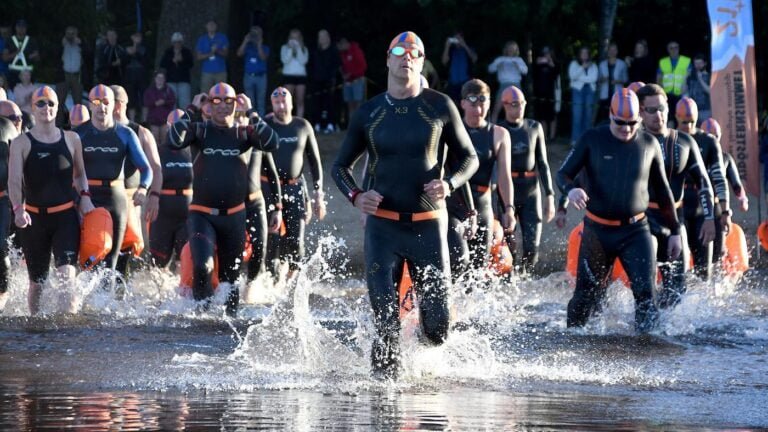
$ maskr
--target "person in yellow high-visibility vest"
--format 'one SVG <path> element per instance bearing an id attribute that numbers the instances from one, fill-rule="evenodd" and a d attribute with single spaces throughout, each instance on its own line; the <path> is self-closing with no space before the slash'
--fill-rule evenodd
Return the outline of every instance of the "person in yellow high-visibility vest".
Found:
<path id="1" fill-rule="evenodd" d="M 660 59 L 656 82 L 663 88 L 668 97 L 668 102 L 669 106 L 676 106 L 681 96 L 687 92 L 686 80 L 691 69 L 691 61 L 690 57 L 680 55 L 680 47 L 678 42 L 674 41 L 670 41 L 667 45 L 667 49 L 669 56 Z"/>

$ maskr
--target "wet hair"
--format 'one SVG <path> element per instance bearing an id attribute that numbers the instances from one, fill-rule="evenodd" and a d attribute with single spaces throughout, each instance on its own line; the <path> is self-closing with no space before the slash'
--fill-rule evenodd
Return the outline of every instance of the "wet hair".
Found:
<path id="1" fill-rule="evenodd" d="M 651 83 L 652 84 L 647 84 L 641 88 L 636 93 L 640 103 L 642 105 L 645 98 L 648 97 L 659 96 L 663 96 L 667 99 L 667 96 L 662 87 L 657 84 Z"/>
<path id="2" fill-rule="evenodd" d="M 464 84 L 461 89 L 461 97 L 464 98 L 468 96 L 473 94 L 477 95 L 484 94 L 490 95 L 490 87 L 483 81 L 479 79 L 472 79 Z"/>

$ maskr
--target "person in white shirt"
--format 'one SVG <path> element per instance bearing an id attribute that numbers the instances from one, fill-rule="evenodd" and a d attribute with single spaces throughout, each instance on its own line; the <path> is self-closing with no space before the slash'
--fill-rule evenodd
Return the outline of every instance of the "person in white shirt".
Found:
<path id="1" fill-rule="evenodd" d="M 598 78 L 598 68 L 592 61 L 590 55 L 589 47 L 581 47 L 577 58 L 570 63 L 568 71 L 572 96 L 572 134 L 571 145 L 573 146 L 583 133 L 585 131 L 590 128 L 592 123 L 595 98 L 596 85 Z"/>
<path id="2" fill-rule="evenodd" d="M 522 77 L 528 73 L 528 68 L 525 62 L 520 56 L 520 51 L 517 42 L 510 41 L 505 44 L 502 55 L 496 58 L 488 67 L 489 73 L 496 73 L 500 85 L 496 96 L 494 105 L 491 116 L 491 121 L 496 122 L 501 109 L 501 94 L 508 86 L 514 86 L 521 89 Z"/>
<path id="3" fill-rule="evenodd" d="M 598 83 L 599 87 L 599 105 L 597 118 L 605 118 L 609 115 L 610 99 L 614 93 L 621 90 L 628 82 L 628 68 L 626 63 L 618 57 L 618 48 L 617 43 L 613 42 L 608 45 L 606 55 L 606 59 L 600 62 Z"/>
<path id="4" fill-rule="evenodd" d="M 281 46 L 281 53 L 283 84 L 294 97 L 296 111 L 295 115 L 299 117 L 304 117 L 304 102 L 306 90 L 307 78 L 306 66 L 309 58 L 308 50 L 304 44 L 301 31 L 297 29 L 292 29 L 289 33 L 289 37 L 287 43 Z"/>

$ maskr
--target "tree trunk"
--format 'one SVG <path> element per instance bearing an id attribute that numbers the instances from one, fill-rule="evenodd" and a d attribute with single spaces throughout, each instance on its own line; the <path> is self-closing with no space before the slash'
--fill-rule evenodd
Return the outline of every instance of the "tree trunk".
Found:
<path id="1" fill-rule="evenodd" d="M 612 32 L 617 9 L 618 4 L 618 0 L 601 0 L 600 31 L 599 37 L 600 45 L 600 58 L 605 59 L 607 48 L 612 36 Z"/>

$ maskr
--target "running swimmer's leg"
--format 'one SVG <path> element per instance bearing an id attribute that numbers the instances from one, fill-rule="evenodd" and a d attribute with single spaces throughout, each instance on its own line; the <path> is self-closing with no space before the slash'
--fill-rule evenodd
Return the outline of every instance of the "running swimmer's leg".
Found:
<path id="1" fill-rule="evenodd" d="M 106 266 L 113 270 L 117 270 L 117 262 L 119 257 L 120 249 L 124 239 L 127 222 L 127 203 L 124 191 L 118 188 L 112 188 L 105 191 L 108 197 L 108 203 L 103 204 L 109 211 L 112 218 L 113 226 L 113 248 L 106 257 L 104 261 Z"/>
<path id="2" fill-rule="evenodd" d="M 725 232 L 724 232 L 720 217 L 715 217 L 715 231 L 716 233 L 714 241 L 711 243 L 713 248 L 712 258 L 712 262 L 716 267 L 720 262 L 725 252 Z"/>
<path id="3" fill-rule="evenodd" d="M 400 327 L 398 294 L 394 279 L 395 268 L 399 272 L 403 264 L 403 258 L 397 252 L 401 242 L 405 241 L 404 235 L 408 234 L 399 227 L 400 223 L 370 216 L 367 220 L 365 230 L 364 252 L 366 264 L 366 278 L 377 336 L 373 343 L 371 354 L 372 365 L 374 373 L 389 378 L 394 378 L 398 375 L 400 350 L 399 343 Z"/>
<path id="4" fill-rule="evenodd" d="M 232 286 L 227 300 L 226 307 L 227 314 L 232 316 L 237 313 L 239 302 L 239 288 L 236 283 L 240 273 L 240 269 L 243 258 L 243 254 L 245 243 L 246 211 L 241 211 L 232 215 L 215 217 L 214 224 L 217 239 L 216 243 L 219 262 L 219 270 L 218 274 L 221 282 L 227 282 Z"/>
<path id="5" fill-rule="evenodd" d="M 469 249 L 467 241 L 464 237 L 464 227 L 462 227 L 462 221 L 454 212 L 449 212 L 449 218 L 447 236 L 447 242 L 449 249 L 450 261 L 450 265 L 453 270 L 453 277 L 457 279 L 463 276 L 469 268 Z"/>
<path id="6" fill-rule="evenodd" d="M 657 236 L 658 243 L 658 247 L 656 256 L 660 273 L 662 278 L 662 285 L 658 297 L 658 305 L 661 309 L 675 306 L 680 300 L 681 296 L 685 293 L 686 289 L 684 269 L 684 264 L 687 254 L 681 253 L 677 259 L 673 260 L 669 259 L 667 252 L 669 236 Z M 686 242 L 685 231 L 681 226 L 681 236 L 683 236 L 683 242 Z"/>
<path id="7" fill-rule="evenodd" d="M 533 186 L 529 190 L 524 207 L 520 216 L 523 250 L 522 265 L 526 273 L 532 275 L 538 260 L 538 253 L 542 228 L 542 206 L 540 192 L 537 182 L 533 182 Z"/>
<path id="8" fill-rule="evenodd" d="M 606 247 L 612 239 L 613 233 L 610 229 L 585 221 L 578 258 L 576 284 L 573 296 L 568 305 L 567 312 L 567 327 L 574 327 L 584 326 L 592 315 L 601 307 L 600 303 L 603 299 L 610 270 L 616 256 L 609 254 Z"/>
<path id="9" fill-rule="evenodd" d="M 418 300 L 421 321 L 425 336 L 432 344 L 442 344 L 447 337 L 449 325 L 449 317 L 447 295 L 451 279 L 450 261 L 446 238 L 447 227 L 448 223 L 446 216 L 438 219 L 414 223 L 413 228 L 414 232 L 408 239 L 408 253 L 412 258 L 415 274 L 413 278 Z"/>
<path id="10" fill-rule="evenodd" d="M 656 264 L 654 258 L 652 237 L 647 223 L 643 221 L 631 226 L 630 231 L 622 242 L 623 246 L 619 252 L 619 258 L 630 281 L 635 301 L 635 330 L 642 333 L 650 331 L 655 327 L 658 317 L 658 312 L 653 295 L 656 276 Z"/>
<path id="11" fill-rule="evenodd" d="M 700 239 L 695 233 L 699 233 L 704 221 L 703 216 L 698 216 L 685 219 L 686 231 L 695 235 L 688 235 L 688 245 L 693 258 L 695 274 L 700 278 L 706 281 L 710 280 L 712 267 L 712 243 L 703 244 Z"/>
<path id="12" fill-rule="evenodd" d="M 289 198 L 284 203 L 283 215 L 286 226 L 286 235 L 281 239 L 280 248 L 280 255 L 281 259 L 288 262 L 290 273 L 296 272 L 304 256 L 304 245 L 306 206 L 302 185 L 286 185 L 284 194 L 288 194 Z"/>
<path id="13" fill-rule="evenodd" d="M 151 224 L 149 242 L 152 264 L 157 267 L 165 268 L 169 263 L 174 250 L 175 221 L 173 217 L 165 214 L 161 211 L 158 215 L 157 219 Z"/>
<path id="14" fill-rule="evenodd" d="M 246 209 L 247 225 L 252 251 L 252 255 L 247 267 L 247 280 L 251 281 L 264 271 L 268 231 L 266 209 L 264 200 L 259 199 L 252 202 Z"/>
<path id="15" fill-rule="evenodd" d="M 39 313 L 40 309 L 40 303 L 43 286 L 49 275 L 49 269 L 51 252 L 53 239 L 52 234 L 54 228 L 48 220 L 50 215 L 42 215 L 30 213 L 31 220 L 31 224 L 24 228 L 18 231 L 20 235 L 22 250 L 26 261 L 29 281 L 28 304 L 30 314 L 35 315 Z"/>
<path id="16" fill-rule="evenodd" d="M 473 269 L 487 269 L 492 241 L 493 215 L 490 202 L 491 198 L 491 193 L 486 193 L 477 197 L 475 202 L 478 213 L 478 229 L 474 238 L 468 241 L 471 263 Z"/>
<path id="17" fill-rule="evenodd" d="M 7 196 L 0 199 L 0 312 L 4 307 L 8 296 L 7 292 L 10 266 L 10 260 L 8 254 L 9 245 L 8 244 L 8 237 L 10 229 L 11 217 L 10 201 Z"/>
<path id="18" fill-rule="evenodd" d="M 55 214 L 49 216 L 53 223 L 52 249 L 54 261 L 56 268 L 57 283 L 66 289 L 64 311 L 71 313 L 77 313 L 77 308 L 75 278 L 77 273 L 78 257 L 78 252 L 80 244 L 80 225 L 77 212 L 74 208 L 69 210 Z"/>
<path id="19" fill-rule="evenodd" d="M 190 250 L 193 264 L 193 296 L 196 301 L 208 300 L 213 294 L 213 289 L 211 281 L 212 273 L 214 269 L 214 259 L 216 239 L 216 233 L 207 215 L 197 212 L 189 212 L 188 225 Z"/>

